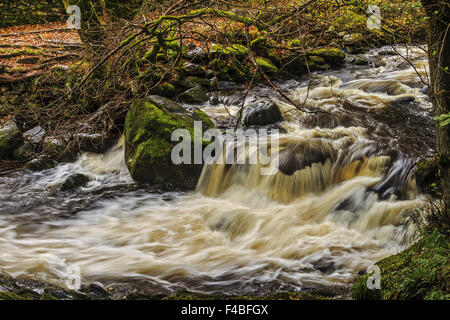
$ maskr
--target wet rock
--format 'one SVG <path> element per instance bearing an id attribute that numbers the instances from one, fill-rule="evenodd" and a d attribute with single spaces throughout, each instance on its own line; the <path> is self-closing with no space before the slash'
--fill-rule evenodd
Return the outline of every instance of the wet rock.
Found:
<path id="1" fill-rule="evenodd" d="M 268 100 L 261 100 L 256 102 L 248 104 L 244 109 L 244 111 L 242 120 L 244 125 L 247 126 L 257 125 L 257 126 L 273 124 L 282 120 L 282 115 L 279 108 L 275 102 Z"/>
<path id="2" fill-rule="evenodd" d="M 204 68 L 201 66 L 200 65 L 188 62 L 186 62 L 183 66 L 182 73 L 188 76 L 201 76 L 199 77 L 205 76 L 206 72 Z"/>
<path id="3" fill-rule="evenodd" d="M 76 173 L 71 175 L 61 184 L 60 189 L 62 191 L 72 190 L 73 189 L 84 186 L 90 181 L 89 177 L 85 175 L 80 173 Z"/>
<path id="4" fill-rule="evenodd" d="M 14 159 L 21 161 L 24 161 L 29 159 L 33 156 L 34 152 L 34 148 L 33 144 L 29 143 L 30 142 L 26 142 L 16 147 L 13 151 L 13 155 Z"/>
<path id="5" fill-rule="evenodd" d="M 193 88 L 199 86 L 204 86 L 208 87 L 210 84 L 210 80 L 194 76 L 189 76 L 181 82 L 184 87 L 187 88 Z"/>
<path id="6" fill-rule="evenodd" d="M 347 43 L 353 43 L 361 41 L 363 39 L 363 35 L 360 33 L 357 33 L 353 34 L 347 34 L 343 36 L 343 41 Z"/>
<path id="7" fill-rule="evenodd" d="M 197 87 L 192 88 L 184 92 L 179 95 L 179 99 L 184 102 L 191 103 L 202 103 L 208 101 L 208 95 L 207 97 L 208 90 L 201 86 L 197 86 Z"/>
<path id="8" fill-rule="evenodd" d="M 50 158 L 51 157 L 44 155 L 39 156 L 39 157 L 28 162 L 24 165 L 24 168 L 29 170 L 36 171 L 40 171 L 45 170 L 56 167 L 56 162 Z"/>
<path id="9" fill-rule="evenodd" d="M 184 114 L 172 113 L 162 105 L 156 105 L 150 101 L 136 101 L 131 107 L 127 114 L 125 124 L 125 158 L 126 164 L 133 179 L 139 182 L 146 182 L 156 184 L 170 184 L 191 189 L 195 188 L 196 183 L 201 172 L 202 166 L 194 164 L 193 159 L 187 160 L 192 164 L 186 163 L 175 164 L 171 158 L 172 148 L 179 143 L 171 140 L 172 132 L 177 129 L 187 129 L 193 142 L 197 138 L 193 136 L 194 120 L 194 116 L 198 119 L 203 119 L 204 130 L 207 126 L 212 124 L 207 115 L 200 110 L 196 109 L 190 115 L 187 110 Z M 193 157 L 194 153 L 191 149 L 191 156 Z M 203 140 L 197 142 L 203 144 Z"/>
<path id="10" fill-rule="evenodd" d="M 429 86 L 425 86 L 421 89 L 421 93 L 425 95 L 428 95 L 429 90 Z"/>
<path id="11" fill-rule="evenodd" d="M 46 132 L 45 131 L 41 126 L 37 126 L 27 131 L 23 134 L 24 139 L 34 144 L 38 144 L 38 143 L 42 142 Z"/>
<path id="12" fill-rule="evenodd" d="M 22 140 L 22 135 L 20 130 L 16 122 L 12 119 L 8 119 L 0 122 L 0 158 L 6 157 L 10 156 L 13 149 L 19 145 Z"/>
<path id="13" fill-rule="evenodd" d="M 237 86 L 236 83 L 235 83 L 231 81 L 218 81 L 217 84 L 217 89 L 221 91 L 231 91 L 236 90 Z"/>
<path id="14" fill-rule="evenodd" d="M 199 47 L 195 47 L 195 48 L 189 51 L 185 54 L 184 58 L 191 61 L 192 62 L 200 62 L 205 60 L 209 57 L 208 56 L 206 52 L 203 48 Z"/>
<path id="15" fill-rule="evenodd" d="M 393 56 L 398 54 L 392 49 L 383 49 L 379 51 L 378 50 L 378 55 L 385 56 Z"/>
<path id="16" fill-rule="evenodd" d="M 218 94 L 215 93 L 211 95 L 209 99 L 209 103 L 212 105 L 217 105 L 221 102 L 220 101 Z"/>

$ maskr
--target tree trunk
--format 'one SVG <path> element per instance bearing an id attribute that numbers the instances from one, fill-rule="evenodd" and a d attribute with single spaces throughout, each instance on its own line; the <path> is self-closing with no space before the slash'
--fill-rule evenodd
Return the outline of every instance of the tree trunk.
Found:
<path id="1" fill-rule="evenodd" d="M 450 4 L 445 0 L 421 0 L 422 4 L 429 19 L 427 27 L 428 56 L 429 60 L 430 76 L 430 87 L 429 94 L 432 101 L 435 115 L 446 114 L 450 112 L 450 32 L 449 28 L 450 16 Z M 441 127 L 438 122 L 436 131 L 437 145 L 437 150 L 440 156 L 439 167 L 439 173 L 445 205 L 448 214 L 450 207 L 450 136 L 449 138 L 450 125 Z"/>
<path id="2" fill-rule="evenodd" d="M 78 33 L 87 50 L 89 57 L 94 59 L 105 50 L 105 42 L 106 36 L 105 31 L 101 23 L 100 18 L 102 10 L 102 0 L 71 0 L 67 1 L 64 1 L 66 5 L 76 5 L 80 7 L 81 13 L 81 29 L 78 30 Z"/>

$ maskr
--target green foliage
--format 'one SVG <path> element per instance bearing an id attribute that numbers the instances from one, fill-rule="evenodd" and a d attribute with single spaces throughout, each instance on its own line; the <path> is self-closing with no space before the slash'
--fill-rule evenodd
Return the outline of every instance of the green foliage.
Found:
<path id="1" fill-rule="evenodd" d="M 433 118 L 435 121 L 439 121 L 439 125 L 442 127 L 446 126 L 450 124 L 450 113 L 446 113 L 448 114 L 442 114 Z"/>

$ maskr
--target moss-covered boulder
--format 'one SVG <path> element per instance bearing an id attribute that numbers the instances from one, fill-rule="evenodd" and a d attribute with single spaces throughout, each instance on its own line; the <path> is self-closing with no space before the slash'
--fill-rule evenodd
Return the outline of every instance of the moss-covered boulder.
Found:
<path id="1" fill-rule="evenodd" d="M 202 120 L 202 130 L 214 126 L 208 116 L 201 111 L 197 109 L 190 113 L 175 113 L 171 112 L 165 107 L 163 103 L 159 103 L 152 100 L 134 102 L 127 114 L 125 124 L 125 156 L 126 164 L 133 179 L 140 182 L 145 182 L 159 184 L 167 184 L 194 189 L 203 165 L 193 164 L 174 164 L 171 158 L 172 149 L 178 142 L 171 141 L 172 132 L 177 129 L 186 129 L 189 133 L 191 137 L 191 141 L 196 141 L 203 145 L 203 141 L 194 140 L 199 138 L 194 136 L 194 120 Z M 194 156 L 193 149 L 190 155 Z"/>
<path id="2" fill-rule="evenodd" d="M 321 49 L 317 49 L 310 52 L 309 55 L 314 56 L 320 57 L 324 59 L 326 63 L 330 64 L 332 67 L 340 65 L 344 63 L 345 57 L 345 53 L 343 50 L 336 48 L 323 48 Z"/>
<path id="3" fill-rule="evenodd" d="M 255 59 L 257 64 L 265 73 L 272 75 L 276 74 L 278 72 L 278 68 L 274 65 L 273 65 L 269 59 L 259 57 Z"/>
<path id="4" fill-rule="evenodd" d="M 224 46 L 217 44 L 212 44 L 210 48 L 209 54 L 211 58 L 211 59 L 222 58 L 229 58 L 234 57 L 240 60 L 245 59 L 248 55 L 248 48 L 243 45 L 239 44 L 235 44 L 228 46 Z"/>
<path id="5" fill-rule="evenodd" d="M 22 134 L 16 123 L 13 119 L 8 119 L 0 122 L 0 158 L 2 158 L 10 156 L 15 147 L 19 145 L 22 139 Z"/>

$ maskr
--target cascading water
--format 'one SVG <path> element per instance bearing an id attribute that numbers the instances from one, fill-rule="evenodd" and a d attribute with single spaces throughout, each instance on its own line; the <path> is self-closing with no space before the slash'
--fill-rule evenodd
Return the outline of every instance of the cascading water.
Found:
<path id="1" fill-rule="evenodd" d="M 411 171 L 414 160 L 431 152 L 433 132 L 426 129 L 430 104 L 421 92 L 414 70 L 395 56 L 379 56 L 379 67 L 350 68 L 317 74 L 309 91 L 307 82 L 288 81 L 283 86 L 297 102 L 309 97 L 305 106 L 329 111 L 329 115 L 305 115 L 279 100 L 284 118 L 278 149 L 278 164 L 273 175 L 261 175 L 261 164 L 217 164 L 205 165 L 195 193 L 165 192 L 152 187 L 136 185 L 130 178 L 123 161 L 122 141 L 105 155 L 84 154 L 74 163 L 61 165 L 39 173 L 17 171 L 0 177 L 0 271 L 16 277 L 30 277 L 66 286 L 70 266 L 79 266 L 83 283 L 98 281 L 112 290 L 125 284 L 143 291 L 153 288 L 159 293 L 182 289 L 233 294 L 261 294 L 277 290 L 302 290 L 310 288 L 346 285 L 361 271 L 382 258 L 398 252 L 404 248 L 415 229 L 408 216 L 425 200 L 417 191 Z M 88 185 L 75 191 L 65 192 L 57 188 L 70 173 L 82 172 L 92 178 Z M 238 106 L 227 106 L 227 112 L 222 105 L 202 107 L 217 122 L 227 122 L 229 112 L 237 112 Z M 422 73 L 425 56 L 416 51 L 415 62 Z M 266 94 L 264 88 L 257 88 L 251 93 L 257 97 Z M 403 127 L 395 126 L 402 119 Z M 376 57 L 376 51 L 367 55 Z"/>

